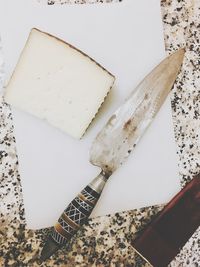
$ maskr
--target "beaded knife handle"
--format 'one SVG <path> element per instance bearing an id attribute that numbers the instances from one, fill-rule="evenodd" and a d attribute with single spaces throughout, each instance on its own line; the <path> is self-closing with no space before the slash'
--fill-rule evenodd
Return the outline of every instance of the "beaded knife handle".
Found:
<path id="1" fill-rule="evenodd" d="M 48 258 L 56 251 L 62 246 L 68 243 L 68 241 L 74 236 L 80 228 L 87 221 L 100 197 L 102 191 L 108 179 L 108 175 L 107 177 L 102 171 L 96 178 L 77 195 L 71 202 L 64 211 L 53 228 L 53 229 L 42 251 L 41 255 L 41 259 L 44 260 Z"/>

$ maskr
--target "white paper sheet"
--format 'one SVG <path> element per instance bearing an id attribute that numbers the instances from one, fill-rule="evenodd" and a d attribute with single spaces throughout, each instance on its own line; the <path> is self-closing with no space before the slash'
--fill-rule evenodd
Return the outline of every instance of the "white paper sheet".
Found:
<path id="1" fill-rule="evenodd" d="M 25 210 L 28 228 L 39 228 L 53 225 L 68 203 L 75 197 L 77 193 L 99 173 L 99 169 L 89 164 L 89 149 L 93 139 L 110 116 L 148 72 L 165 57 L 160 6 L 160 0 L 128 0 L 118 4 L 47 6 L 32 3 L 26 0 L 15 1 L 7 0 L 0 2 L 0 30 L 3 42 L 6 62 L 6 74 L 8 79 L 12 72 L 31 28 L 36 27 L 55 35 L 76 46 L 94 58 L 118 77 L 116 84 L 100 112 L 81 141 L 75 140 L 44 122 L 32 116 L 17 110 L 13 109 L 14 122 L 20 173 L 24 198 Z M 169 98 L 150 128 L 125 164 L 111 177 L 92 216 L 102 215 L 168 201 L 180 188 L 177 165 L 176 150 L 174 140 Z"/>

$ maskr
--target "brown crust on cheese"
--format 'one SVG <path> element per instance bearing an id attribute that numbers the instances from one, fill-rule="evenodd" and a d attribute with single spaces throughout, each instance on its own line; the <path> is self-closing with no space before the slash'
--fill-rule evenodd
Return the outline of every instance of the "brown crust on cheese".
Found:
<path id="1" fill-rule="evenodd" d="M 85 134 L 93 121 L 101 108 L 112 88 L 116 79 L 117 78 L 100 64 L 97 62 L 92 58 L 82 51 L 74 46 L 59 38 L 53 35 L 46 32 L 40 30 L 36 28 L 32 28 L 31 33 L 34 30 L 38 31 L 51 37 L 54 38 L 60 42 L 61 42 L 73 49 L 85 56 L 87 57 L 98 66 L 106 72 L 111 76 L 114 78 L 113 82 L 109 90 L 103 100 L 94 116 L 91 120 L 91 121 L 80 138 L 81 140 Z"/>
<path id="2" fill-rule="evenodd" d="M 40 30 L 36 28 L 32 28 L 27 39 L 26 43 L 26 45 L 28 41 L 29 41 L 32 31 L 37 31 L 47 35 L 53 38 L 59 40 L 57 41 L 61 42 L 66 45 L 80 53 L 88 58 L 98 66 L 106 72 L 111 76 L 113 77 L 113 81 L 112 85 L 111 85 L 109 90 L 103 100 L 94 116 L 91 120 L 91 121 L 88 126 L 85 130 L 81 137 L 78 139 L 81 139 L 85 134 L 87 130 L 88 129 L 95 118 L 102 106 L 105 101 L 105 100 L 113 87 L 114 83 L 115 83 L 116 77 L 106 69 L 100 64 L 97 62 L 92 58 L 85 53 L 83 52 L 79 49 L 63 40 L 57 37 L 46 32 Z M 7 87 L 12 79 L 16 71 L 16 68 L 26 47 L 27 46 L 25 45 L 20 54 L 20 55 L 19 59 L 11 76 L 6 86 Z M 4 95 L 5 97 L 5 101 L 6 99 L 6 90 Z"/>
<path id="3" fill-rule="evenodd" d="M 35 30 L 42 33 L 47 35 L 53 38 L 75 50 L 83 55 L 87 57 L 93 62 L 101 68 L 115 79 L 115 76 L 110 72 L 106 69 L 100 64 L 97 62 L 92 58 L 82 51 L 69 43 L 68 43 L 65 41 L 61 39 L 60 38 L 53 35 L 49 33 L 43 31 L 36 28 L 32 28 L 30 33 L 30 35 L 32 31 Z"/>

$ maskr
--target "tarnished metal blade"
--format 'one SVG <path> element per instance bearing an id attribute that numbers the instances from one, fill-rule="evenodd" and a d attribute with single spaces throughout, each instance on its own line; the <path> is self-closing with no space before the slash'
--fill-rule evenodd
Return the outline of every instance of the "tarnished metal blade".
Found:
<path id="1" fill-rule="evenodd" d="M 138 142 L 156 115 L 171 89 L 174 83 L 178 73 L 181 67 L 184 55 L 184 49 L 181 49 L 164 60 L 148 75 L 144 79 L 133 92 L 126 102 L 114 113 L 105 126 L 99 133 L 93 143 L 90 152 L 90 159 L 91 163 L 99 167 L 107 173 L 111 174 L 124 162 Z"/>

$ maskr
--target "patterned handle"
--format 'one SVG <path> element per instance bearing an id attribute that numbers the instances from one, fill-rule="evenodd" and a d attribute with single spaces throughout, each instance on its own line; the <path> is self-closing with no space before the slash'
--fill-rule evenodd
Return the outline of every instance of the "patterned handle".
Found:
<path id="1" fill-rule="evenodd" d="M 57 222 L 51 235 L 53 239 L 57 244 L 62 245 L 66 244 L 69 240 L 79 229 L 88 219 L 97 202 L 106 183 L 108 178 L 102 171 L 91 183 L 82 190 L 68 206 L 64 211 Z"/>

